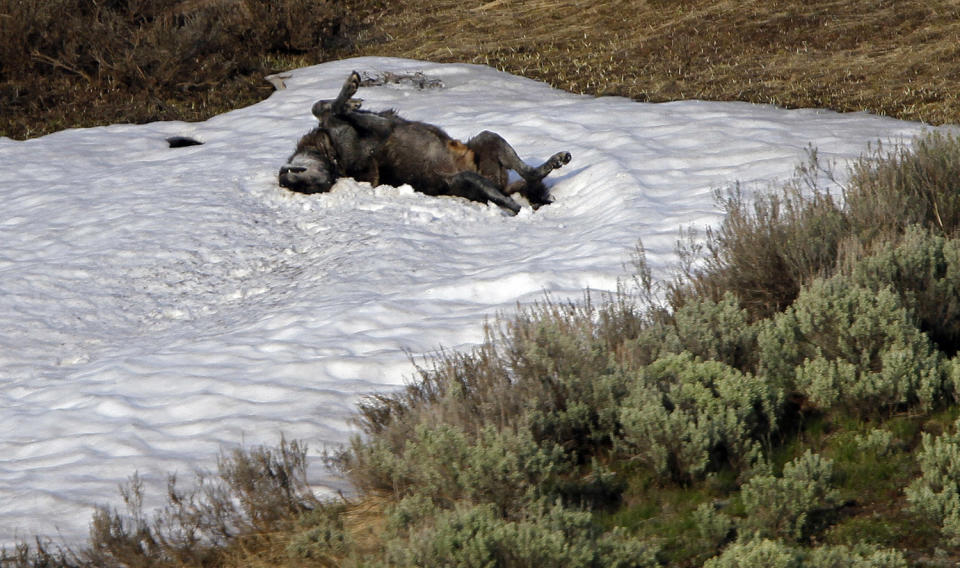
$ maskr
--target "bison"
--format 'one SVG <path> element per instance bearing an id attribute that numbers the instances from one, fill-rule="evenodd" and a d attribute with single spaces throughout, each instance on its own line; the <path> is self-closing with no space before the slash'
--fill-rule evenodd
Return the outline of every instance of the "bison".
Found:
<path id="1" fill-rule="evenodd" d="M 311 110 L 319 121 L 318 126 L 301 138 L 294 152 L 279 172 L 279 184 L 289 190 L 308 194 L 328 191 L 338 178 L 349 177 L 375 185 L 384 184 L 398 186 L 406 183 L 424 194 L 458 196 L 484 203 L 491 202 L 515 214 L 522 208 L 510 195 L 516 193 L 523 195 L 534 209 L 551 202 L 548 191 L 542 180 L 546 175 L 570 161 L 570 152 L 558 152 L 541 165 L 534 167 L 523 162 L 512 147 L 499 135 L 485 130 L 465 143 L 452 138 L 439 128 L 430 124 L 403 119 L 393 110 L 374 112 L 359 109 L 362 101 L 352 98 L 360 84 L 360 75 L 354 71 L 347 79 L 336 99 L 317 101 Z M 521 178 L 511 183 L 507 178 L 511 169 Z"/>

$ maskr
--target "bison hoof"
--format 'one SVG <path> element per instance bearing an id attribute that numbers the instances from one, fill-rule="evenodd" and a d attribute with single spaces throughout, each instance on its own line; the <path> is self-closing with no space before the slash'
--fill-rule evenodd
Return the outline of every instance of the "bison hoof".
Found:
<path id="1" fill-rule="evenodd" d="M 553 169 L 557 169 L 571 161 L 572 157 L 569 152 L 560 152 L 551 157 L 550 162 Z"/>
<path id="2" fill-rule="evenodd" d="M 358 89 L 361 83 L 361 79 L 360 75 L 357 71 L 353 71 L 350 75 L 347 80 L 347 84 L 344 89 L 349 93 L 348 97 L 353 95 Z"/>

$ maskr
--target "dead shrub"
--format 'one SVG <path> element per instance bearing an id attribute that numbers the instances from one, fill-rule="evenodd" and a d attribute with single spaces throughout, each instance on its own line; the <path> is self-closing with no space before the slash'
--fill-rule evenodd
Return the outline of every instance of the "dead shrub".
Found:
<path id="1" fill-rule="evenodd" d="M 781 191 L 746 199 L 738 188 L 727 196 L 717 195 L 726 214 L 719 228 L 708 232 L 704 252 L 681 245 L 681 252 L 686 258 L 677 281 L 668 286 L 668 299 L 674 310 L 704 297 L 719 302 L 725 293 L 732 293 L 754 322 L 784 311 L 796 298 L 801 288 L 815 279 L 832 277 L 841 266 L 851 267 L 883 245 L 897 246 L 910 226 L 918 226 L 945 237 L 955 236 L 960 228 L 960 137 L 935 131 L 889 150 L 881 143 L 854 163 L 847 181 L 841 185 L 839 200 L 817 184 L 823 174 L 836 180 L 833 172 L 818 161 L 816 151 L 811 150 L 808 161 L 799 167 L 795 176 Z"/>
<path id="2" fill-rule="evenodd" d="M 705 253 L 702 265 L 689 264 L 678 284 L 671 285 L 668 298 L 675 309 L 694 299 L 706 297 L 719 303 L 725 293 L 733 293 L 754 322 L 783 310 L 795 299 L 802 285 L 819 276 L 829 275 L 835 266 L 839 244 L 848 231 L 846 218 L 839 205 L 828 192 L 818 188 L 814 173 L 820 169 L 815 151 L 811 151 L 808 163 L 798 169 L 798 175 L 779 192 L 759 195 L 752 201 L 747 200 L 738 188 L 727 196 L 717 195 L 726 215 L 718 229 L 708 231 Z"/>
<path id="3" fill-rule="evenodd" d="M 882 144 L 877 145 L 853 165 L 851 178 L 844 188 L 845 207 L 853 232 L 862 243 L 903 233 L 910 225 L 919 225 L 944 236 L 955 236 L 960 228 L 960 136 L 934 131 L 914 139 L 910 144 L 899 144 L 889 150 Z"/>
<path id="4" fill-rule="evenodd" d="M 0 549 L 0 567 L 7 568 L 79 568 L 82 564 L 73 551 L 65 547 L 37 537 L 32 545 L 22 542 L 18 543 L 12 550 Z"/>
<path id="5" fill-rule="evenodd" d="M 83 565 L 103 567 L 124 566 L 210 566 L 241 537 L 258 535 L 277 530 L 299 515 L 316 507 L 318 503 L 306 483 L 306 447 L 296 442 L 281 441 L 277 448 L 260 447 L 248 450 L 238 449 L 220 458 L 217 477 L 200 471 L 195 483 L 185 490 L 178 487 L 176 476 L 169 477 L 166 505 L 152 513 L 145 510 L 142 480 L 136 474 L 121 491 L 126 510 L 100 508 L 93 518 L 89 545 L 77 554 Z"/>

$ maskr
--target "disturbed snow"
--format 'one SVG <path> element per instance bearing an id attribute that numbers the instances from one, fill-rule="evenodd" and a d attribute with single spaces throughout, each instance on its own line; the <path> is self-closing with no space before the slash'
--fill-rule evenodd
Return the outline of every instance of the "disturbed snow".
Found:
<path id="1" fill-rule="evenodd" d="M 85 536 L 94 504 L 118 504 L 117 486 L 137 470 L 152 495 L 161 495 L 167 473 L 214 467 L 220 449 L 277 443 L 282 435 L 309 443 L 312 455 L 350 438 L 350 415 L 359 395 L 394 388 L 412 375 L 410 358 L 446 349 L 466 349 L 482 340 L 483 320 L 550 295 L 555 299 L 580 298 L 583 290 L 614 291 L 639 238 L 660 275 L 671 267 L 679 228 L 716 225 L 720 214 L 712 191 L 741 182 L 751 192 L 788 177 L 812 144 L 824 159 L 846 161 L 864 152 L 870 141 L 910 139 L 922 126 L 868 115 L 696 101 L 644 105 L 621 98 L 577 96 L 485 67 L 362 57 L 288 72 L 285 87 L 263 102 L 197 123 L 169 122 L 70 130 L 27 141 L 0 141 L 0 545 L 39 534 L 77 541 Z M 487 128 L 503 135 L 528 162 L 539 162 L 561 149 L 571 151 L 574 161 L 549 177 L 555 204 L 511 218 L 493 206 L 343 180 L 327 195 L 296 195 L 277 187 L 276 173 L 301 135 L 312 127 L 311 104 L 319 98 L 333 98 L 352 69 L 373 73 L 421 73 L 443 85 L 425 89 L 402 83 L 360 89 L 367 109 L 395 108 L 406 118 L 433 122 L 461 140 Z M 318 465 L 310 473 L 318 491 L 341 489 L 343 484 Z M 205 145 L 170 150 L 166 137 L 191 135 Z"/>

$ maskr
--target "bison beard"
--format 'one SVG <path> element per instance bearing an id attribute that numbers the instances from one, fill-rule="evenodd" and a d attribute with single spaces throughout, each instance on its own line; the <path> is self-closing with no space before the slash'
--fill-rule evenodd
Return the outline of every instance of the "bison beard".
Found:
<path id="1" fill-rule="evenodd" d="M 567 152 L 558 152 L 540 166 L 533 167 L 523 162 L 512 147 L 499 135 L 485 130 L 465 143 L 452 138 L 435 125 L 402 119 L 393 111 L 371 112 L 360 109 L 360 101 L 352 98 L 360 84 L 360 75 L 354 71 L 347 79 L 336 99 L 316 102 L 313 112 L 320 124 L 300 140 L 295 151 L 279 172 L 280 186 L 302 193 L 326 192 L 342 176 L 373 184 L 410 185 L 417 191 L 430 195 L 458 196 L 484 203 L 491 202 L 516 214 L 521 207 L 510 195 L 516 193 L 523 195 L 534 208 L 552 202 L 542 179 L 552 171 L 569 162 L 572 156 Z M 509 170 L 515 171 L 522 179 L 508 184 Z"/>

